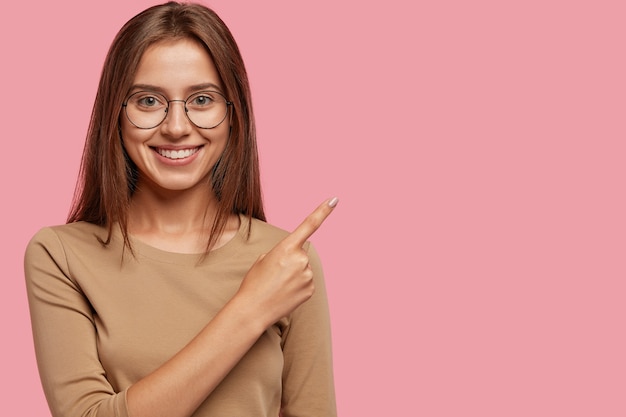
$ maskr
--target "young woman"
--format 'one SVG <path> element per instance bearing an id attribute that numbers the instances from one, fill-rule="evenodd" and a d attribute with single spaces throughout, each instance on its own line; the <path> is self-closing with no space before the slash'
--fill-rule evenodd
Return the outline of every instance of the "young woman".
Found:
<path id="1" fill-rule="evenodd" d="M 307 240 L 336 206 L 336 197 L 323 202 L 291 235 L 266 223 L 261 198 L 255 131 L 249 87 L 243 61 L 229 30 L 214 12 L 201 5 L 169 3 L 147 9 L 130 20 L 116 36 L 105 61 L 88 133 L 75 200 L 66 225 L 44 228 L 33 237 L 25 254 L 25 269 L 36 353 L 43 386 L 53 416 L 143 417 L 222 416 L 336 416 L 328 308 L 319 258 Z"/>

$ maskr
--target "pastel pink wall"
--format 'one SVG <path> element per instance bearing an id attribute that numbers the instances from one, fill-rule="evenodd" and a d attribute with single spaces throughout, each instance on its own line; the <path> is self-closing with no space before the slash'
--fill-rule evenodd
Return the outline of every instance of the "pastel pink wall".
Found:
<path id="1" fill-rule="evenodd" d="M 289 230 L 326 196 L 339 195 L 340 206 L 313 239 L 323 258 L 332 310 L 338 403 L 340 416 L 625 416 L 626 344 L 625 332 L 626 250 L 625 10 L 622 1 L 402 1 L 319 0 L 314 2 L 209 1 L 232 29 L 248 65 L 258 122 L 264 188 L 270 221 Z M 104 55 L 118 27 L 152 1 L 36 1 L 5 4 L 0 17 L 2 134 L 0 227 L 4 269 L 1 296 L 0 415 L 49 417 L 36 371 L 22 273 L 22 254 L 29 237 L 42 226 L 64 222 L 73 189 L 88 120 Z"/>

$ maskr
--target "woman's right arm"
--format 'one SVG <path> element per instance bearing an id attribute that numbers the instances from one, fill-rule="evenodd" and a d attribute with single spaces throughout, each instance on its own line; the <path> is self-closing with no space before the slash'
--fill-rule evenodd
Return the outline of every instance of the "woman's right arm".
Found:
<path id="1" fill-rule="evenodd" d="M 63 245 L 53 229 L 45 228 L 38 232 L 31 240 L 26 249 L 24 263 L 26 284 L 37 363 L 43 388 L 53 417 L 70 417 L 105 416 L 128 417 L 126 406 L 126 390 L 117 394 L 107 379 L 98 355 L 94 313 L 90 304 L 77 283 L 72 280 Z"/>

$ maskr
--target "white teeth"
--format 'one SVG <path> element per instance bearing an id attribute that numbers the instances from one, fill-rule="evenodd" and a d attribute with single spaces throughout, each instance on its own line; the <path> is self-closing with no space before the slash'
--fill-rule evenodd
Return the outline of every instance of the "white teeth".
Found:
<path id="1" fill-rule="evenodd" d="M 161 155 L 165 157 L 173 160 L 186 158 L 196 153 L 200 149 L 198 148 L 179 150 L 168 150 L 157 148 L 156 147 L 156 151 Z"/>

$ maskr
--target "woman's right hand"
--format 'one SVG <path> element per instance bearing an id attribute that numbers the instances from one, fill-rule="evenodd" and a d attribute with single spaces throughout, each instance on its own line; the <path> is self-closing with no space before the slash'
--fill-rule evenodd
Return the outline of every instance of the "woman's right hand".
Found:
<path id="1" fill-rule="evenodd" d="M 311 297 L 314 291 L 313 276 L 307 252 L 304 248 L 306 242 L 330 214 L 338 202 L 337 198 L 332 198 L 324 202 L 316 209 L 291 233 L 265 254 L 261 255 L 248 272 L 245 277 L 236 296 L 241 299 L 255 317 L 261 321 L 264 329 L 291 313 L 297 307 Z"/>

